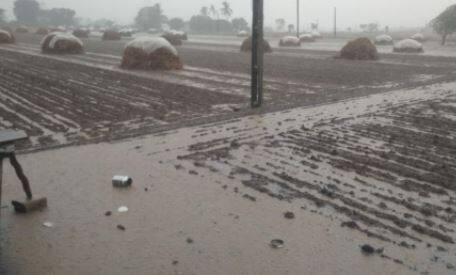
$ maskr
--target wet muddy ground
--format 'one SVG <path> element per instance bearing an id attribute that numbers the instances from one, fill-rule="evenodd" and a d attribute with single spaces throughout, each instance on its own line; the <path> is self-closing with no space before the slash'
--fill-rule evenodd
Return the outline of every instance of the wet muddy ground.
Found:
<path id="1" fill-rule="evenodd" d="M 120 45 L 89 41 L 86 54 L 79 56 L 42 56 L 36 45 L 21 40 L 19 45 L 0 47 L 0 127 L 24 129 L 31 135 L 31 143 L 21 145 L 23 150 L 46 149 L 57 146 L 116 141 L 23 154 L 21 158 L 36 191 L 49 197 L 50 209 L 27 216 L 14 215 L 6 203 L 1 207 L 0 242 L 0 271 L 25 274 L 42 273 L 67 274 L 73 272 L 111 274 L 135 273 L 196 274 L 275 274 L 279 273 L 308 274 L 454 274 L 456 264 L 456 201 L 455 196 L 456 160 L 456 85 L 452 58 L 400 56 L 395 60 L 387 58 L 380 62 L 348 62 L 283 51 L 268 57 L 266 105 L 261 111 L 248 110 L 248 62 L 242 54 L 219 49 L 199 50 L 192 46 L 179 48 L 188 65 L 182 72 L 126 72 L 118 68 L 120 57 L 109 50 L 118 51 Z M 14 173 L 7 167 L 3 197 L 6 201 L 21 195 Z M 134 178 L 133 189 L 113 190 L 109 179 L 115 174 L 128 174 Z M 284 241 L 284 248 L 275 249 L 268 244 L 275 239 Z M 116 213 L 121 204 L 129 207 L 127 214 Z M 51 222 L 53 227 L 44 227 L 43 222 Z"/>
<path id="2" fill-rule="evenodd" d="M 144 274 L 152 273 L 202 274 L 225 273 L 272 274 L 276 273 L 309 274 L 453 274 L 455 263 L 455 212 L 454 163 L 455 83 L 443 83 L 417 89 L 404 89 L 336 103 L 250 116 L 169 131 L 125 142 L 72 147 L 23 155 L 21 159 L 38 193 L 48 196 L 51 206 L 45 211 L 26 216 L 14 215 L 9 207 L 2 208 L 1 249 L 1 266 L 27 275 L 32 271 L 61 274 L 77 270 L 85 273 L 118 274 L 129 272 Z M 12 168 L 7 167 L 4 190 L 5 200 L 22 196 Z M 111 188 L 110 179 L 113 174 L 128 174 L 134 178 L 133 187 L 125 191 Z M 268 243 L 276 239 L 282 240 L 285 246 L 276 250 Z M 118 213 L 117 208 L 123 204 L 129 208 L 128 213 Z M 371 246 L 375 250 L 371 256 L 361 251 Z M 44 227 L 43 222 L 52 222 L 53 228 Z M 53 164 L 42 168 L 39 163 Z"/>

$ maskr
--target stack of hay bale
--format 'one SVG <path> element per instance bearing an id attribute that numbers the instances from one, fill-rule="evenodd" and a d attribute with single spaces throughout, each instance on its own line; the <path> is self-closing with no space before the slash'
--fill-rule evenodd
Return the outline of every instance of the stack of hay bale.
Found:
<path id="1" fill-rule="evenodd" d="M 411 35 L 411 39 L 412 39 L 421 43 L 423 43 L 426 39 L 424 35 L 420 33 L 418 33 L 414 34 L 412 37 Z"/>
<path id="2" fill-rule="evenodd" d="M 35 33 L 35 34 L 40 35 L 47 35 L 49 32 L 47 28 L 41 28 L 43 27 L 39 28 L 38 28 Z"/>
<path id="3" fill-rule="evenodd" d="M 250 34 L 248 34 L 250 33 L 244 30 L 240 31 L 239 31 L 237 35 L 239 37 L 249 37 Z"/>
<path id="4" fill-rule="evenodd" d="M 16 28 L 16 33 L 27 33 L 29 32 L 28 28 L 24 26 L 19 26 L 21 27 Z"/>
<path id="5" fill-rule="evenodd" d="M 243 42 L 241 46 L 241 52 L 251 52 L 252 50 L 252 37 L 247 37 Z M 269 42 L 264 39 L 263 40 L 263 53 L 271 53 L 273 52 L 272 47 L 271 47 Z"/>
<path id="6" fill-rule="evenodd" d="M 13 34 L 9 30 L 5 29 L 0 29 L 0 44 L 8 44 L 13 43 L 15 42 L 15 38 Z"/>
<path id="7" fill-rule="evenodd" d="M 312 34 L 306 33 L 308 34 L 302 34 L 300 37 L 300 39 L 301 43 L 305 43 L 314 42 L 316 41 L 316 39 Z"/>
<path id="8" fill-rule="evenodd" d="M 105 31 L 104 32 L 102 38 L 103 41 L 116 41 L 121 40 L 121 35 L 118 31 L 114 30 L 107 30 Z"/>
<path id="9" fill-rule="evenodd" d="M 49 34 L 44 37 L 41 43 L 41 48 L 43 53 L 56 54 L 78 54 L 83 53 L 83 44 L 81 40 L 73 35 L 68 33 L 58 32 L 54 32 Z"/>
<path id="10" fill-rule="evenodd" d="M 376 37 L 374 42 L 375 42 L 376 45 L 393 45 L 394 43 L 393 38 L 391 36 L 384 34 Z"/>
<path id="11" fill-rule="evenodd" d="M 165 39 L 170 43 L 175 46 L 177 46 L 182 45 L 182 41 L 185 40 L 189 39 L 188 38 L 186 33 L 181 31 L 170 30 L 161 35 L 161 37 Z"/>
<path id="12" fill-rule="evenodd" d="M 359 38 L 354 40 L 347 43 L 342 49 L 340 55 L 341 58 L 352 60 L 378 60 L 378 52 L 376 46 L 372 43 L 370 39 L 366 38 Z"/>
<path id="13" fill-rule="evenodd" d="M 79 38 L 88 38 L 88 37 L 90 33 L 90 31 L 86 29 L 77 29 L 73 31 L 73 35 Z"/>
<path id="14" fill-rule="evenodd" d="M 121 67 L 127 69 L 163 70 L 175 70 L 182 69 L 183 65 L 179 57 L 177 50 L 166 39 L 159 37 L 146 37 L 137 38 L 129 42 L 126 46 L 123 55 Z"/>
<path id="15" fill-rule="evenodd" d="M 424 51 L 423 45 L 419 42 L 413 39 L 405 39 L 395 44 L 394 47 L 393 51 L 399 53 L 423 53 Z"/>
<path id="16" fill-rule="evenodd" d="M 321 39 L 322 37 L 322 36 L 320 32 L 316 30 L 313 30 L 311 33 L 311 34 L 314 38 L 315 39 Z"/>
<path id="17" fill-rule="evenodd" d="M 288 36 L 281 38 L 279 42 L 279 46 L 282 47 L 299 47 L 301 46 L 301 42 L 299 38 L 292 36 Z"/>

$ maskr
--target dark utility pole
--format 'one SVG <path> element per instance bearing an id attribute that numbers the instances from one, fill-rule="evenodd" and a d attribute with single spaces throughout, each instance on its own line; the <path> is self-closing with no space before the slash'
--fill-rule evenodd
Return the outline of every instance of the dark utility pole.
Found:
<path id="1" fill-rule="evenodd" d="M 252 62 L 251 75 L 251 107 L 256 108 L 261 106 L 263 101 L 263 23 L 264 19 L 263 6 L 263 0 L 253 0 L 253 12 L 252 35 Z"/>
<path id="2" fill-rule="evenodd" d="M 337 9 L 338 8 L 334 7 L 334 36 L 337 36 Z"/>
<path id="3" fill-rule="evenodd" d="M 300 36 L 300 0 L 297 0 L 297 22 L 296 26 L 297 30 L 297 38 L 301 37 Z"/>

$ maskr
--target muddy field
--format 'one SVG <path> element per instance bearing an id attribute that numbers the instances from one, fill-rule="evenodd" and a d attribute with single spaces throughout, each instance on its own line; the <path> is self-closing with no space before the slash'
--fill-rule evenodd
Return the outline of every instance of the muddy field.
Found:
<path id="1" fill-rule="evenodd" d="M 118 69 L 124 42 L 102 42 L 96 38 L 86 39 L 86 54 L 71 56 L 51 56 L 41 54 L 39 48 L 40 35 L 18 35 L 18 44 L 0 47 L 0 107 L 4 114 L 0 122 L 0 127 L 10 127 L 26 130 L 31 137 L 31 143 L 25 144 L 21 148 L 36 149 L 125 138 L 178 127 L 243 116 L 252 112 L 249 108 L 249 56 L 223 47 L 212 46 L 200 48 L 191 43 L 178 49 L 187 67 L 181 72 L 132 72 Z M 266 57 L 266 105 L 260 112 L 279 110 L 288 108 L 329 102 L 406 87 L 413 87 L 452 79 L 454 63 L 451 58 L 444 58 L 399 56 L 394 59 L 386 56 L 382 62 L 352 62 L 332 59 L 332 52 L 322 57 L 312 51 L 302 54 L 292 50 L 288 51 L 282 50 Z M 424 58 L 427 66 L 417 65 Z"/>
<path id="2" fill-rule="evenodd" d="M 211 213 L 211 219 L 200 223 L 196 214 L 176 214 L 177 219 L 195 227 L 189 230 L 196 235 L 209 225 L 228 224 L 215 233 L 209 230 L 206 251 L 216 250 L 235 267 L 240 253 L 221 252 L 212 246 L 219 238 L 236 244 L 228 247 L 237 249 L 252 238 L 263 238 L 272 231 L 269 222 L 252 216 L 269 214 L 268 210 L 287 204 L 295 216 L 323 218 L 337 235 L 354 234 L 353 243 L 341 242 L 337 249 L 347 248 L 347 258 L 356 259 L 361 253 L 359 246 L 365 244 L 373 245 L 372 256 L 407 271 L 425 274 L 452 274 L 456 265 L 456 184 L 456 63 L 454 58 L 423 55 L 402 55 L 384 54 L 379 62 L 354 62 L 334 59 L 335 52 L 314 50 L 279 50 L 266 57 L 265 79 L 266 83 L 265 106 L 258 110 L 249 110 L 249 58 L 234 46 L 190 42 L 178 48 L 186 65 L 183 71 L 175 72 L 124 71 L 119 68 L 120 56 L 124 42 L 102 42 L 95 38 L 85 40 L 86 54 L 67 56 L 42 55 L 38 46 L 39 36 L 19 35 L 17 45 L 0 46 L 0 128 L 25 129 L 31 137 L 30 143 L 20 145 L 22 150 L 40 150 L 70 145 L 135 138 L 125 143 L 90 145 L 24 155 L 28 162 L 64 159 L 69 153 L 79 155 L 71 166 L 80 165 L 89 172 L 81 176 L 71 169 L 66 172 L 76 184 L 74 190 L 66 185 L 58 187 L 57 179 L 44 188 L 56 199 L 63 193 L 71 194 L 74 209 L 80 209 L 82 196 L 87 206 L 112 205 L 111 196 L 93 197 L 106 187 L 103 181 L 115 167 L 135 172 L 143 185 L 131 192 L 142 192 L 138 200 L 114 193 L 113 197 L 124 199 L 139 209 L 130 217 L 128 226 L 139 230 L 134 241 L 141 252 L 143 239 L 149 239 L 148 223 L 141 223 L 137 217 L 148 217 L 152 201 L 145 198 L 152 178 L 166 197 L 158 198 L 168 212 L 168 202 L 189 211 L 205 209 L 208 198 L 218 215 L 223 207 L 231 209 L 234 200 L 239 199 L 234 208 L 253 220 L 243 220 L 237 234 L 221 237 L 217 233 L 230 231 L 237 222 L 231 222 L 238 213 L 220 217 Z M 96 238 L 107 228 L 91 210 L 81 208 L 79 213 L 59 202 L 59 211 L 48 214 L 62 224 L 60 234 L 80 235 L 78 230 L 68 231 L 77 221 L 87 227 L 87 234 Z M 31 270 L 36 256 L 47 263 L 39 267 L 44 271 L 59 271 L 53 259 L 46 258 L 46 248 L 40 248 L 41 253 L 26 252 L 16 244 L 4 241 L 11 254 L 6 261 L 21 270 Z M 62 249 L 61 255 L 75 253 L 79 261 L 89 261 L 85 270 L 94 272 L 97 260 L 113 261 L 109 255 L 91 255 L 92 249 L 84 250 L 84 255 Z M 284 240 L 287 246 L 303 248 L 298 230 L 287 237 L 288 224 L 280 220 L 275 236 Z M 196 264 L 208 258 L 202 249 L 187 255 L 188 264 L 184 270 L 205 271 Z M 303 270 L 297 253 L 292 256 L 279 259 L 300 264 L 279 271 Z M 14 218 L 10 218 L 4 231 L 16 238 Z M 270 247 L 261 243 L 245 249 L 255 255 L 261 249 Z M 25 253 L 29 264 L 22 267 L 13 259 Z M 183 193 L 191 193 L 200 200 L 188 198 L 188 210 L 181 200 Z M 105 244 L 113 250 L 123 242 L 114 238 Z M 130 167 L 116 157 L 120 151 L 134 166 Z M 165 237 L 171 223 L 161 216 Z M 267 230 L 257 234 L 259 219 L 266 224 Z M 103 271 L 119 272 L 115 264 Z M 206 263 L 215 271 L 222 264 Z M 93 163 L 82 164 L 87 153 Z M 144 272 L 151 263 L 140 261 Z M 50 243 L 59 241 L 51 236 L 45 236 Z M 36 167 L 34 177 L 44 177 Z M 217 205 L 217 199 L 225 200 L 226 205 Z M 245 228 L 251 228 L 243 236 L 241 232 Z M 258 272 L 259 262 L 251 270 Z M 340 274 L 352 274 L 346 269 Z M 322 254 L 314 262 L 321 262 Z"/>
<path id="3" fill-rule="evenodd" d="M 194 136 L 218 136 L 206 141 L 194 143 L 187 147 L 189 154 L 177 156 L 176 169 L 185 169 L 194 176 L 208 176 L 212 173 L 221 174 L 244 186 L 277 199 L 301 205 L 302 210 L 320 214 L 329 218 L 342 227 L 346 227 L 381 242 L 379 256 L 405 266 L 414 271 L 425 272 L 432 262 L 454 271 L 456 251 L 454 245 L 456 234 L 456 207 L 455 194 L 456 164 L 455 154 L 456 104 L 455 83 L 450 83 L 412 90 L 400 90 L 363 99 L 316 108 L 278 113 L 266 119 L 252 118 L 250 122 L 240 121 L 199 130 Z M 222 188 L 238 193 L 238 187 L 223 185 Z M 246 194 L 245 199 L 256 201 L 256 196 Z M 413 251 L 415 258 L 406 257 L 408 251 Z M 391 252 L 392 247 L 396 247 L 403 251 Z"/>

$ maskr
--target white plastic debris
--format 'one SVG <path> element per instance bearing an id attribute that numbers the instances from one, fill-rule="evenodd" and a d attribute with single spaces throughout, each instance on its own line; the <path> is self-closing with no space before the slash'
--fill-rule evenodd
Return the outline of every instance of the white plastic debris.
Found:
<path id="1" fill-rule="evenodd" d="M 123 188 L 131 186 L 133 181 L 131 177 L 127 176 L 117 175 L 112 178 L 112 183 L 114 187 L 118 187 Z"/>
<path id="2" fill-rule="evenodd" d="M 134 48 L 141 49 L 147 53 L 148 54 L 150 54 L 161 48 L 165 48 L 169 50 L 170 52 L 176 56 L 178 56 L 178 53 L 176 49 L 165 39 L 161 37 L 156 37 L 142 36 L 144 37 L 139 37 L 133 40 L 126 44 L 126 48 Z"/>
<path id="3" fill-rule="evenodd" d="M 45 227 L 50 228 L 54 227 L 54 224 L 51 222 L 44 222 L 43 225 Z"/>
<path id="4" fill-rule="evenodd" d="M 124 206 L 120 206 L 118 209 L 118 212 L 121 213 L 125 213 L 129 211 L 128 207 Z"/>

